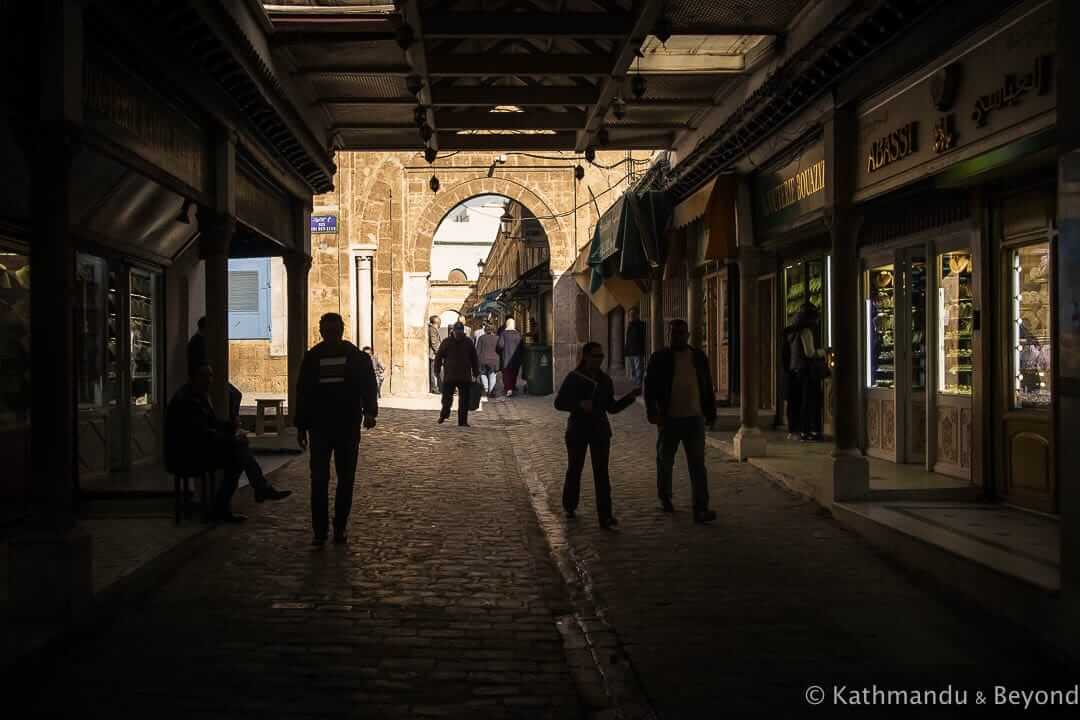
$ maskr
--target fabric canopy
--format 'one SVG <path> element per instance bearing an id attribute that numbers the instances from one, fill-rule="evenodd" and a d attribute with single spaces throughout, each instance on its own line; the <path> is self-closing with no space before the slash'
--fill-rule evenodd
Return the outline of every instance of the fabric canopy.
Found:
<path id="1" fill-rule="evenodd" d="M 673 218 L 673 225 L 676 229 L 684 227 L 704 215 L 717 178 L 714 178 L 677 204 L 674 209 Z"/>

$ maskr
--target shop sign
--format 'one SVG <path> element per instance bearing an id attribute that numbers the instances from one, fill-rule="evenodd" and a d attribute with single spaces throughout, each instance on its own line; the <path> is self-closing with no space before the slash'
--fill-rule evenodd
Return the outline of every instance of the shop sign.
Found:
<path id="1" fill-rule="evenodd" d="M 1053 73 L 1056 38 L 1055 11 L 1053 2 L 1031 3 L 997 25 L 980 33 L 966 48 L 959 48 L 916 82 L 907 79 L 864 104 L 859 113 L 859 157 L 863 158 L 858 170 L 856 199 L 862 200 L 988 151 L 1019 136 L 1004 137 L 1005 132 L 1016 134 L 1018 125 L 1027 124 L 1031 133 L 1051 126 L 1055 106 Z M 920 127 L 932 128 L 924 146 L 919 137 Z"/>
<path id="2" fill-rule="evenodd" d="M 596 252 L 596 259 L 602 261 L 613 255 L 617 250 L 617 239 L 625 196 L 618 199 L 600 218 L 597 228 L 597 236 L 598 240 Z"/>
<path id="3" fill-rule="evenodd" d="M 310 219 L 310 230 L 312 234 L 322 234 L 337 233 L 337 217 L 333 215 L 312 215 Z"/>
<path id="4" fill-rule="evenodd" d="M 755 207 L 760 221 L 768 225 L 778 225 L 783 224 L 824 206 L 825 192 L 829 180 L 823 145 L 819 142 L 802 151 L 799 157 L 785 165 L 774 170 L 761 172 L 754 183 Z"/>
<path id="5" fill-rule="evenodd" d="M 917 151 L 918 137 L 918 123 L 914 121 L 906 124 L 872 143 L 870 151 L 867 157 L 867 172 L 872 173 L 890 164 L 903 159 Z"/>

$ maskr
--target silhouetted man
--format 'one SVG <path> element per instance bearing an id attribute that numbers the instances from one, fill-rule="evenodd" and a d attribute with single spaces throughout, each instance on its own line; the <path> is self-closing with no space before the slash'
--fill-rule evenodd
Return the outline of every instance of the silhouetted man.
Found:
<path id="1" fill-rule="evenodd" d="M 224 472 L 223 482 L 214 501 L 212 513 L 215 520 L 223 522 L 242 522 L 247 517 L 230 511 L 231 499 L 236 490 L 241 472 L 245 472 L 253 488 L 256 501 L 279 500 L 291 495 L 291 491 L 275 490 L 265 478 L 259 465 L 255 459 L 245 436 L 237 431 L 235 423 L 219 419 L 211 402 L 209 392 L 214 373 L 208 364 L 195 366 L 189 376 L 189 382 L 179 389 L 170 401 L 166 412 L 165 435 L 166 466 L 170 472 L 194 475 L 221 468 Z"/>
<path id="2" fill-rule="evenodd" d="M 635 307 L 628 310 L 628 321 L 625 338 L 624 353 L 627 368 L 629 372 L 633 383 L 638 386 L 642 385 L 646 334 L 646 325 L 639 317 L 639 310 Z"/>
<path id="3" fill-rule="evenodd" d="M 329 497 L 330 461 L 333 454 L 337 476 L 333 525 L 335 543 L 345 543 L 347 524 L 351 508 L 361 432 L 361 428 L 372 429 L 376 426 L 378 386 L 371 357 L 343 338 L 345 322 L 338 313 L 327 313 L 320 318 L 319 329 L 323 340 L 305 353 L 300 370 L 297 396 L 296 423 L 300 448 L 307 449 L 310 432 L 311 503 L 314 545 L 320 547 L 326 542 L 329 526 Z"/>
<path id="4" fill-rule="evenodd" d="M 705 440 L 706 424 L 711 425 L 716 420 L 716 405 L 707 356 L 700 350 L 689 345 L 689 329 L 685 320 L 677 319 L 669 323 L 670 347 L 655 352 L 650 359 L 645 379 L 645 397 L 648 421 L 658 426 L 657 459 L 657 490 L 664 512 L 673 512 L 672 493 L 672 472 L 679 443 L 683 445 L 687 460 L 693 494 L 693 514 L 695 522 L 704 523 L 714 521 L 717 514 L 708 508 L 709 500 L 705 459 Z"/>
<path id="5" fill-rule="evenodd" d="M 197 332 L 190 338 L 187 348 L 188 366 L 189 376 L 196 370 L 202 366 L 211 364 L 208 355 L 206 335 L 206 317 L 202 315 L 197 322 Z M 238 427 L 242 397 L 242 392 L 231 383 L 227 381 L 229 397 L 228 419 Z"/>
<path id="6" fill-rule="evenodd" d="M 443 374 L 442 409 L 438 421 L 442 424 L 450 415 L 455 389 L 458 391 L 458 425 L 467 427 L 470 398 L 470 393 L 474 377 L 481 375 L 476 348 L 473 341 L 465 336 L 463 323 L 457 322 L 453 327 L 450 337 L 443 341 L 436 355 L 436 371 L 442 370 Z"/>

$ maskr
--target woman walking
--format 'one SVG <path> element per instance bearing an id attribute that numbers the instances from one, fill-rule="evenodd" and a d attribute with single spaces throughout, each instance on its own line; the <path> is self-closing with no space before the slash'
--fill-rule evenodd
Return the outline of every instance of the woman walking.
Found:
<path id="1" fill-rule="evenodd" d="M 612 510 L 610 482 L 608 470 L 610 450 L 611 428 L 607 417 L 608 413 L 618 413 L 633 403 L 642 392 L 639 386 L 619 400 L 615 400 L 613 381 L 601 368 L 604 356 L 601 344 L 590 341 L 583 346 L 578 367 L 567 376 L 554 401 L 555 409 L 570 413 L 565 436 L 568 456 L 568 464 L 563 493 L 563 505 L 567 518 L 574 518 L 579 501 L 581 476 L 587 451 L 591 453 L 596 499 L 596 507 L 601 527 L 607 528 L 618 524 Z"/>

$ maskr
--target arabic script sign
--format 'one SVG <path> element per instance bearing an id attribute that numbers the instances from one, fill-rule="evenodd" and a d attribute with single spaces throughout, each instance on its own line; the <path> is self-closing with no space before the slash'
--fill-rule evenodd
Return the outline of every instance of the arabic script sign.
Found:
<path id="1" fill-rule="evenodd" d="M 336 216 L 330 215 L 312 215 L 311 218 L 310 230 L 312 234 L 316 234 L 337 233 L 337 220 Z"/>
<path id="2" fill-rule="evenodd" d="M 963 45 L 861 104 L 858 114 L 858 145 L 861 161 L 857 179 L 856 199 L 861 201 L 943 170 L 955 163 L 979 156 L 1017 138 L 1014 130 L 1023 124 L 1031 134 L 1053 126 L 1056 106 L 1054 72 L 1057 27 L 1055 3 L 1026 4 L 977 32 Z"/>

